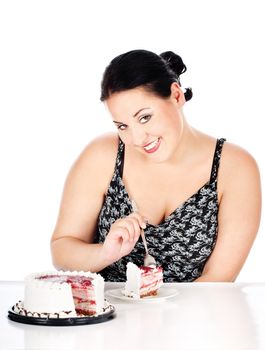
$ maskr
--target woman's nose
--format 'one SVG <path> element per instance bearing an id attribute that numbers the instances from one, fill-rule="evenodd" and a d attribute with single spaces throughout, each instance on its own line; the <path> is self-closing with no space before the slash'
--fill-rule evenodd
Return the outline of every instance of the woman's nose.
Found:
<path id="1" fill-rule="evenodd" d="M 146 132 L 142 129 L 144 128 L 136 127 L 131 129 L 131 136 L 132 144 L 136 146 L 142 146 L 144 143 L 146 139 Z"/>

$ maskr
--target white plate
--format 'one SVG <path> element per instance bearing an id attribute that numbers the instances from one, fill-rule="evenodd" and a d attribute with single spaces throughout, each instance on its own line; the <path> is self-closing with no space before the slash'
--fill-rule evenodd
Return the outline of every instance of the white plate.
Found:
<path id="1" fill-rule="evenodd" d="M 165 300 L 169 298 L 171 298 L 179 294 L 179 291 L 174 288 L 170 288 L 163 286 L 159 289 L 157 296 L 151 296 L 138 299 L 126 296 L 123 293 L 124 288 L 116 289 L 106 290 L 105 294 L 111 297 L 126 301 L 135 302 L 141 302 L 141 303 L 145 302 L 160 301 Z"/>

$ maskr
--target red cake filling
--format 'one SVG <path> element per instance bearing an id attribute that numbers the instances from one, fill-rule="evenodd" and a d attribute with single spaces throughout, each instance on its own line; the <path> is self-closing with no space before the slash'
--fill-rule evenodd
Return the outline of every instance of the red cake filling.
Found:
<path id="1" fill-rule="evenodd" d="M 142 275 L 146 274 L 155 273 L 153 272 L 157 273 L 161 273 L 163 270 L 161 266 L 156 267 L 152 266 L 140 266 L 139 268 L 141 271 Z"/>
<path id="2" fill-rule="evenodd" d="M 94 287 L 92 283 L 92 279 L 88 277 L 84 276 L 76 275 L 44 275 L 36 278 L 40 280 L 45 280 L 51 282 L 62 283 L 66 283 L 70 284 L 75 305 L 75 309 L 77 314 L 90 315 L 94 315 L 96 312 L 96 304 Z"/>
<path id="3" fill-rule="evenodd" d="M 160 286 L 163 279 L 163 270 L 161 266 L 157 267 L 149 266 L 140 266 L 139 268 L 141 271 L 141 289 L 140 296 L 142 297 L 146 296 L 157 295 L 157 292 Z"/>

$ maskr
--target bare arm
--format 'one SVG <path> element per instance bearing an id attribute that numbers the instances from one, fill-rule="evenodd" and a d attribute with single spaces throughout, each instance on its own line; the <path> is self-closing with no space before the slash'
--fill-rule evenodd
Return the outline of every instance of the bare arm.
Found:
<path id="1" fill-rule="evenodd" d="M 261 189 L 259 171 L 256 162 L 248 153 L 236 146 L 230 144 L 224 145 L 224 158 L 221 164 L 219 173 L 220 187 L 222 195 L 219 208 L 218 223 L 218 235 L 216 245 L 212 254 L 206 264 L 201 277 L 196 280 L 196 282 L 218 281 L 231 282 L 235 280 L 241 269 L 249 253 L 259 228 L 261 209 Z"/>
<path id="2" fill-rule="evenodd" d="M 96 230 L 98 216 L 101 209 L 105 193 L 107 189 L 113 173 L 117 151 L 118 141 L 117 136 L 105 136 L 94 141 L 84 150 L 71 169 L 65 183 L 58 219 L 51 241 L 51 251 L 54 265 L 57 269 L 70 270 L 88 270 L 92 272 L 97 272 L 125 255 L 130 253 L 139 237 L 140 233 L 140 225 L 144 225 L 144 221 L 139 214 L 134 214 L 126 218 L 117 221 L 113 224 L 104 244 L 99 244 L 93 243 Z"/>

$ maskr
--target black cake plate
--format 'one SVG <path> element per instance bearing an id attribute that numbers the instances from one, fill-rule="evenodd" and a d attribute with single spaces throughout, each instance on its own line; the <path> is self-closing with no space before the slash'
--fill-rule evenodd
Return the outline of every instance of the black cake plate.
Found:
<path id="1" fill-rule="evenodd" d="M 115 309 L 113 305 L 105 301 L 106 306 L 103 311 L 103 312 L 97 315 L 91 316 L 87 316 L 67 317 L 63 318 L 43 317 L 36 317 L 19 314 L 15 309 L 16 305 L 12 306 L 8 313 L 8 318 L 13 321 L 20 323 L 48 326 L 74 326 L 81 325 L 94 324 L 109 321 L 115 317 Z"/>

